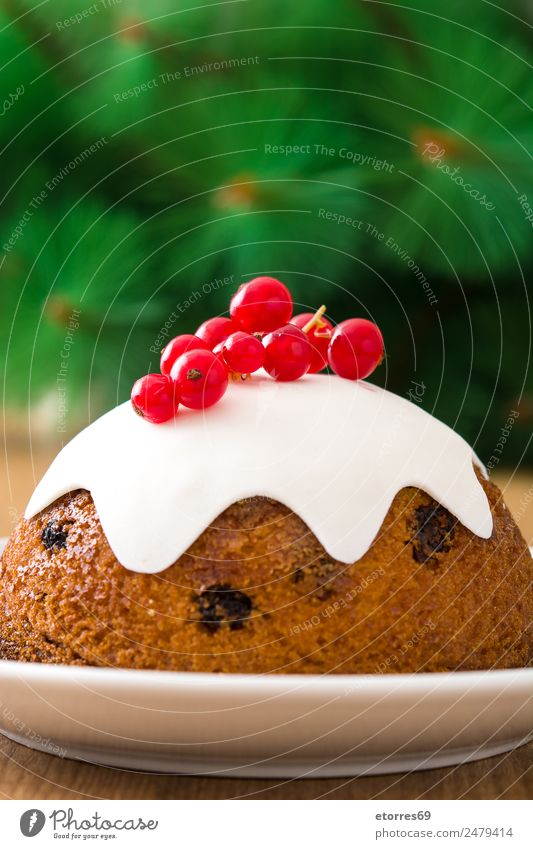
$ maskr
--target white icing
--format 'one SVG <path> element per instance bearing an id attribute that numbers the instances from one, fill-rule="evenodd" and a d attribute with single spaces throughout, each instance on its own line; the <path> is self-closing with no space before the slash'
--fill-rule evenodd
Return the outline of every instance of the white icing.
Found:
<path id="1" fill-rule="evenodd" d="M 487 498 L 473 471 L 474 452 L 461 437 L 415 404 L 365 382 L 353 382 L 326 375 L 307 376 L 293 383 L 280 383 L 257 374 L 250 381 L 231 383 L 222 401 L 204 413 L 181 409 L 175 420 L 160 426 L 148 423 L 134 413 L 129 401 L 109 412 L 81 432 L 59 453 L 33 494 L 26 511 L 26 518 L 32 517 L 66 492 L 81 488 L 90 490 L 104 531 L 117 559 L 130 570 L 155 574 L 172 564 L 225 508 L 240 499 L 260 494 L 277 500 L 301 516 L 332 558 L 349 564 L 363 556 L 372 543 L 397 492 L 406 486 L 419 487 L 437 500 L 475 534 L 487 539 L 492 533 L 492 519 Z"/>

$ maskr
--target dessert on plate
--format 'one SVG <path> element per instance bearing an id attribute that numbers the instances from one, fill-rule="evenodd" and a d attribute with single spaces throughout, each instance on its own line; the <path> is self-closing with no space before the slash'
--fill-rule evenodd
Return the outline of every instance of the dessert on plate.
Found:
<path id="1" fill-rule="evenodd" d="M 0 657 L 11 660 L 184 671 L 271 673 L 388 673 L 524 667 L 533 664 L 533 564 L 530 553 L 499 492 L 466 442 L 420 406 L 364 381 L 384 354 L 381 334 L 372 322 L 353 318 L 333 328 L 321 311 L 293 317 L 289 290 L 271 278 L 260 278 L 240 288 L 230 307 L 231 318 L 210 319 L 193 335 L 176 337 L 163 352 L 160 375 L 148 375 L 135 384 L 131 400 L 100 417 L 63 448 L 36 489 L 2 556 L 0 580 Z M 320 374 L 328 362 L 332 373 Z"/>

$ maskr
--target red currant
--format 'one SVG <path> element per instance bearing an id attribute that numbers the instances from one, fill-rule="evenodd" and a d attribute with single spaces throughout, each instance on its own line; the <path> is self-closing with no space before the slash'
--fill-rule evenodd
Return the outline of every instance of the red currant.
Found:
<path id="1" fill-rule="evenodd" d="M 169 376 L 173 364 L 179 356 L 189 350 L 200 349 L 208 350 L 208 346 L 203 340 L 196 336 L 191 334 L 183 334 L 171 340 L 162 351 L 160 363 L 160 369 L 162 374 Z"/>
<path id="2" fill-rule="evenodd" d="M 131 392 L 131 402 L 136 413 L 152 423 L 162 423 L 172 418 L 176 414 L 179 404 L 179 397 L 176 387 L 168 377 L 158 374 L 148 374 L 136 381 Z"/>
<path id="3" fill-rule="evenodd" d="M 228 385 L 228 371 L 221 358 L 208 350 L 192 350 L 181 355 L 174 364 L 171 371 L 171 379 L 175 382 L 181 403 L 187 407 L 194 409 L 205 409 L 216 403 L 224 394 Z"/>
<path id="4" fill-rule="evenodd" d="M 230 335 L 240 329 L 231 319 L 224 317 L 214 317 L 203 322 L 197 330 L 195 335 L 204 341 L 209 349 L 211 350 Z"/>
<path id="5" fill-rule="evenodd" d="M 230 314 L 233 320 L 239 325 L 239 329 L 249 332 L 267 332 L 275 330 L 288 322 L 291 317 L 293 309 L 293 302 L 291 294 L 285 285 L 276 279 L 269 277 L 259 277 L 241 286 L 230 302 Z"/>
<path id="6" fill-rule="evenodd" d="M 317 373 L 323 370 L 327 364 L 327 356 L 328 346 L 333 332 L 333 328 L 330 322 L 322 316 L 317 317 L 317 314 L 309 313 L 304 313 L 293 317 L 290 322 L 304 331 L 309 339 L 311 354 L 309 373 Z M 314 322 L 308 330 L 303 329 L 313 321 Z"/>
<path id="7" fill-rule="evenodd" d="M 265 350 L 260 340 L 256 337 L 242 331 L 238 331 L 227 338 L 222 344 L 222 355 L 227 365 L 231 371 L 243 374 L 250 374 L 258 370 L 263 365 L 265 358 Z"/>
<path id="8" fill-rule="evenodd" d="M 264 367 L 267 372 L 278 381 L 290 381 L 295 380 L 307 373 L 310 364 L 311 352 L 311 346 L 307 337 L 299 328 L 291 324 L 287 324 L 264 337 L 263 342 L 265 349 L 265 358 Z"/>
<path id="9" fill-rule="evenodd" d="M 384 347 L 383 337 L 377 325 L 366 319 L 355 318 L 342 321 L 335 329 L 328 350 L 328 360 L 331 367 L 339 376 L 353 380 L 362 379 L 371 374 L 383 359 Z"/>

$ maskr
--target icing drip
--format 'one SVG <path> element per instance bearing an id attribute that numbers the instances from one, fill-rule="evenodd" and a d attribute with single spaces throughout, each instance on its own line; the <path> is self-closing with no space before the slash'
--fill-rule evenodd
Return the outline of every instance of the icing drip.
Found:
<path id="1" fill-rule="evenodd" d="M 249 381 L 231 384 L 222 402 L 203 413 L 181 409 L 176 419 L 160 426 L 151 424 L 137 416 L 128 402 L 110 411 L 81 432 L 59 453 L 33 494 L 25 514 L 29 519 L 66 492 L 82 488 L 91 492 L 104 531 L 117 559 L 129 570 L 150 573 L 160 572 L 173 563 L 226 507 L 243 498 L 259 495 L 276 499 L 301 516 L 332 558 L 348 564 L 363 556 L 373 542 L 396 493 L 406 486 L 419 487 L 435 499 L 476 535 L 488 539 L 493 529 L 488 501 L 474 471 L 475 454 L 462 437 L 414 404 L 368 383 L 346 381 L 335 376 L 313 375 L 291 383 L 279 383 L 257 374 Z"/>

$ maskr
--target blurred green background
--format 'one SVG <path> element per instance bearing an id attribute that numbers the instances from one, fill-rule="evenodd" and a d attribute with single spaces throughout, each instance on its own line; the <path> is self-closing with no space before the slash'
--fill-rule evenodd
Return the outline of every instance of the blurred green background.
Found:
<path id="1" fill-rule="evenodd" d="M 364 314 L 383 327 L 387 360 L 372 379 L 403 395 L 423 384 L 421 403 L 468 438 L 485 462 L 532 462 L 533 391 L 530 371 L 531 311 L 528 298 L 533 225 L 531 5 L 512 1 L 501 9 L 485 0 L 421 2 L 235 0 L 220 3 L 171 0 L 50 0 L 40 3 L 4 0 L 0 4 L 0 58 L 3 102 L 0 106 L 0 351 L 4 407 L 31 411 L 30 426 L 60 437 L 127 396 L 134 378 L 158 367 L 158 351 L 172 335 L 193 330 L 208 316 L 224 313 L 238 284 L 259 274 L 276 275 L 290 287 L 301 312 L 325 303 L 332 321 Z"/>

